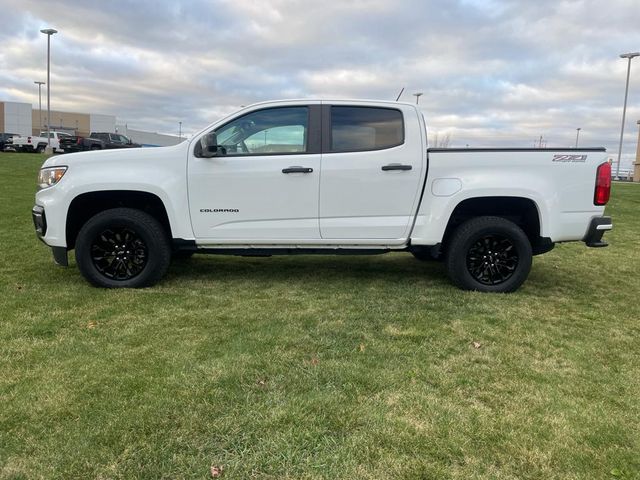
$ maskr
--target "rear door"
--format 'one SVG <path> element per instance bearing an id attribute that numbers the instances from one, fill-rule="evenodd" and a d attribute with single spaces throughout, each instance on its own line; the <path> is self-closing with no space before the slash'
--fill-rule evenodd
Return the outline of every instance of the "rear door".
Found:
<path id="1" fill-rule="evenodd" d="M 342 243 L 358 243 L 358 239 L 379 239 L 387 241 L 403 241 L 407 238 L 417 206 L 426 162 L 425 141 L 417 111 L 412 106 L 383 104 L 376 106 L 333 102 L 323 106 L 323 148 L 319 213 L 322 239 L 340 239 Z"/>

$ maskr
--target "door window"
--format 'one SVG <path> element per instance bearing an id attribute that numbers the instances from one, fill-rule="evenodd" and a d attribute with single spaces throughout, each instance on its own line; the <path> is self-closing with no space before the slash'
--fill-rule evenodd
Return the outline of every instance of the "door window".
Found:
<path id="1" fill-rule="evenodd" d="M 253 112 L 233 120 L 215 131 L 218 144 L 223 147 L 222 154 L 227 156 L 240 155 L 260 155 L 298 153 L 307 153 L 308 121 L 309 113 L 307 107 L 280 107 Z"/>
<path id="2" fill-rule="evenodd" d="M 348 152 L 385 149 L 404 144 L 404 127 L 402 114 L 399 110 L 388 108 L 358 107 L 345 106 L 331 106 L 331 152 Z"/>

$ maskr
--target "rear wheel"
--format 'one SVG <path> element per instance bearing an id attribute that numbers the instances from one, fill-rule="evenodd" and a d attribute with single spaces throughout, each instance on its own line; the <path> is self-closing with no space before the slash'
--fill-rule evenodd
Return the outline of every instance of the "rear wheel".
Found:
<path id="1" fill-rule="evenodd" d="M 532 260 L 532 249 L 528 237 L 518 225 L 504 218 L 486 216 L 469 220 L 459 226 L 453 234 L 447 248 L 446 265 L 450 280 L 461 289 L 488 292 L 512 292 L 519 288 L 526 279 L 530 271 Z"/>
<path id="2" fill-rule="evenodd" d="M 76 259 L 80 272 L 94 286 L 110 288 L 137 288 L 150 286 L 158 282 L 165 274 L 170 262 L 171 254 L 170 244 L 162 225 L 152 216 L 139 210 L 124 208 L 117 208 L 104 211 L 95 215 L 81 228 L 76 241 Z"/>
<path id="3" fill-rule="evenodd" d="M 46 147 L 43 145 L 38 145 L 36 149 L 35 150 L 36 153 L 42 153 L 44 152 Z"/>

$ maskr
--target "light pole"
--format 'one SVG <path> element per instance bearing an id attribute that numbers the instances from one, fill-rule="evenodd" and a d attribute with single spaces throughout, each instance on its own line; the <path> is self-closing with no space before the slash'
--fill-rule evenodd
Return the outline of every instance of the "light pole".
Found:
<path id="1" fill-rule="evenodd" d="M 41 86 L 46 83 L 45 82 L 39 81 L 33 81 L 35 82 L 33 83 L 38 85 L 39 105 L 39 135 L 42 130 L 42 114 L 41 93 Z"/>
<path id="2" fill-rule="evenodd" d="M 420 104 L 419 103 L 419 99 L 421 95 L 422 97 L 423 93 L 422 92 L 418 92 L 413 94 L 416 98 L 416 105 Z"/>
<path id="3" fill-rule="evenodd" d="M 577 149 L 578 148 L 579 136 L 581 129 L 579 126 L 578 128 L 576 128 L 577 133 L 576 136 L 575 148 Z"/>
<path id="4" fill-rule="evenodd" d="M 621 54 L 619 58 L 624 58 L 628 59 L 628 66 L 627 71 L 625 93 L 623 110 L 621 130 L 619 146 L 618 153 L 618 158 L 616 170 L 616 174 L 615 179 L 619 181 L 619 176 L 620 166 L 624 132 L 628 94 L 630 74 L 631 64 L 631 60 L 635 57 L 640 56 L 640 52 L 634 52 L 632 53 Z"/>
<path id="5" fill-rule="evenodd" d="M 57 32 L 57 30 L 50 28 L 40 30 L 40 32 L 47 35 L 47 120 L 47 126 L 48 146 L 50 147 L 51 143 L 50 126 L 50 87 L 50 42 L 51 36 Z"/>
<path id="6" fill-rule="evenodd" d="M 180 121 L 179 124 L 179 141 L 181 141 L 182 124 L 182 121 Z"/>

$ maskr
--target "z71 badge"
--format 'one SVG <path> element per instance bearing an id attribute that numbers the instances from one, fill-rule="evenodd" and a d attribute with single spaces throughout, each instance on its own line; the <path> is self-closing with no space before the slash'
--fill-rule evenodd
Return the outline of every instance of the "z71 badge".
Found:
<path id="1" fill-rule="evenodd" d="M 579 162 L 582 163 L 586 161 L 587 159 L 587 155 L 554 155 L 552 161 L 555 162 L 564 162 L 575 163 Z"/>

